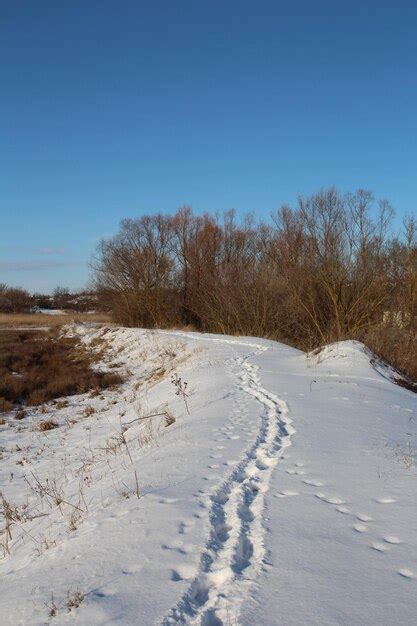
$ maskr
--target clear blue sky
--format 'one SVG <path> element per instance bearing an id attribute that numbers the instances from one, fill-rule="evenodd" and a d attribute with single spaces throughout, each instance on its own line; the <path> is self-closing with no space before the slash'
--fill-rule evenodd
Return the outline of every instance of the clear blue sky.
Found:
<path id="1" fill-rule="evenodd" d="M 0 281 L 34 290 L 48 290 L 59 284 L 75 289 L 86 282 L 89 272 L 87 263 L 99 238 L 115 233 L 121 218 L 156 211 L 172 211 L 186 202 L 198 211 L 234 208 L 264 216 L 283 203 L 333 183 L 343 191 L 364 187 L 391 201 L 399 215 L 417 211 L 417 4 L 413 1 L 283 1 L 171 0 L 167 1 L 113 0 L 1 0 L 0 5 Z"/>

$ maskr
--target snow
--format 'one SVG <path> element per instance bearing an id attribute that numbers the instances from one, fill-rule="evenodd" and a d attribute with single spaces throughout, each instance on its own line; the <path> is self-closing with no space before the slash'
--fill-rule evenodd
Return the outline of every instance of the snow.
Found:
<path id="1" fill-rule="evenodd" d="M 169 331 L 148 331 L 78 325 L 70 329 L 95 351 L 106 341 L 109 358 L 100 366 L 127 373 L 123 387 L 92 398 L 89 394 L 69 398 L 67 408 L 49 407 L 47 415 L 33 410 L 25 421 L 8 420 L 1 430 L 3 453 L 0 476 L 4 498 L 19 509 L 21 520 L 12 523 L 8 554 L 0 561 L 2 624 L 175 624 L 228 625 L 375 625 L 414 624 L 417 607 L 417 546 L 416 395 L 390 382 L 390 368 L 376 366 L 366 348 L 357 342 L 341 342 L 309 355 L 273 341 Z M 67 609 L 67 594 L 78 590 L 84 597 L 78 608 Z M 60 427 L 42 433 L 34 429 L 41 419 L 54 419 Z M 187 386 L 185 399 L 170 379 L 175 372 Z M 174 416 L 176 422 L 166 427 L 165 411 Z M 150 414 L 163 414 L 150 420 L 137 419 Z M 54 603 L 56 616 L 47 617 Z M 135 494 L 137 476 L 140 498 Z"/>
<path id="2" fill-rule="evenodd" d="M 48 315 L 66 315 L 66 313 L 64 310 L 58 309 L 46 309 L 40 308 L 39 311 L 40 313 Z"/>

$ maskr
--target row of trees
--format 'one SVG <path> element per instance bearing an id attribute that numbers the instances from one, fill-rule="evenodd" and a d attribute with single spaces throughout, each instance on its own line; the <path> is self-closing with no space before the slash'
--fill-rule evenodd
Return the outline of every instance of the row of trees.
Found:
<path id="1" fill-rule="evenodd" d="M 83 291 L 72 294 L 67 288 L 58 287 L 53 291 L 52 295 L 36 293 L 32 295 L 25 289 L 15 287 L 11 287 L 4 283 L 0 283 L 0 313 L 27 313 L 41 309 L 61 309 L 82 312 L 88 311 L 97 308 L 97 297 L 95 293 L 90 291 Z"/>
<path id="2" fill-rule="evenodd" d="M 392 236 L 393 211 L 386 200 L 376 203 L 369 192 L 361 190 L 351 194 L 341 194 L 332 187 L 307 198 L 300 198 L 296 207 L 282 206 L 268 223 L 256 221 L 251 214 L 239 222 L 232 210 L 221 216 L 195 215 L 189 207 L 183 207 L 172 216 L 150 215 L 133 220 L 123 220 L 119 233 L 100 243 L 95 261 L 95 286 L 119 323 L 132 326 L 159 327 L 190 325 L 198 329 L 221 333 L 255 335 L 279 339 L 305 349 L 343 338 L 357 338 L 365 341 L 409 374 L 414 375 L 413 357 L 415 353 L 417 278 L 416 222 L 411 218 L 405 220 L 402 236 Z"/>
<path id="3" fill-rule="evenodd" d="M 4 283 L 0 283 L 0 313 L 15 313 L 28 312 L 32 305 L 32 298 L 28 291 L 20 288 L 10 287 Z"/>

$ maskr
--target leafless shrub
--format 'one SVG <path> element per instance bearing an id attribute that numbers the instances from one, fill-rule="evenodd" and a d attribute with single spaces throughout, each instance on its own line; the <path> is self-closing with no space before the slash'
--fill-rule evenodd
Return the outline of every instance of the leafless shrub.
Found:
<path id="1" fill-rule="evenodd" d="M 45 605 L 48 610 L 48 615 L 51 619 L 52 618 L 56 616 L 58 612 L 58 607 L 54 601 L 54 596 L 52 592 L 51 594 L 51 601 L 49 604 L 45 602 Z"/>
<path id="2" fill-rule="evenodd" d="M 10 554 L 9 543 L 12 539 L 12 535 L 11 530 L 12 525 L 17 522 L 21 520 L 20 514 L 17 507 L 12 506 L 2 493 L 0 493 L 0 502 L 1 506 L 0 513 L 4 520 L 4 527 L 2 530 L 3 538 L 0 545 L 2 546 L 4 553 Z"/>
<path id="3" fill-rule="evenodd" d="M 176 372 L 171 377 L 171 382 L 175 388 L 175 394 L 183 399 L 188 414 L 190 414 L 187 399 L 189 396 L 187 389 L 188 384 L 185 380 L 184 382 L 181 377 L 180 378 Z"/>
<path id="4" fill-rule="evenodd" d="M 62 516 L 64 513 L 64 505 L 69 506 L 72 511 L 75 510 L 81 513 L 82 509 L 65 498 L 64 490 L 63 479 L 59 482 L 56 476 L 48 477 L 43 480 L 36 474 L 32 471 L 30 472 L 31 478 L 25 475 L 25 480 L 33 493 L 38 495 L 41 501 L 45 499 L 51 508 L 56 507 L 57 506 Z"/>

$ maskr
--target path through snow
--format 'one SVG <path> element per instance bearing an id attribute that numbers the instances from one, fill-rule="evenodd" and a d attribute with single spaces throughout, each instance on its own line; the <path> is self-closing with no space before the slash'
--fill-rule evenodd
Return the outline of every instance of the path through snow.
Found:
<path id="1" fill-rule="evenodd" d="M 202 554 L 199 571 L 190 588 L 164 621 L 164 625 L 175 624 L 201 624 L 205 626 L 221 626 L 230 623 L 231 615 L 237 623 L 240 606 L 263 566 L 265 554 L 263 515 L 265 496 L 268 491 L 272 472 L 284 450 L 290 445 L 291 437 L 295 431 L 291 424 L 286 403 L 263 387 L 257 374 L 258 367 L 250 362 L 251 354 L 245 357 L 235 357 L 229 367 L 238 368 L 239 386 L 246 393 L 257 399 L 261 414 L 259 433 L 254 444 L 237 464 L 231 475 L 221 486 L 211 498 L 210 522 L 211 526 L 210 537 Z M 261 354 L 269 348 L 258 345 L 253 354 Z M 241 413 L 237 407 L 236 416 Z M 229 345 L 231 340 L 224 340 Z"/>

